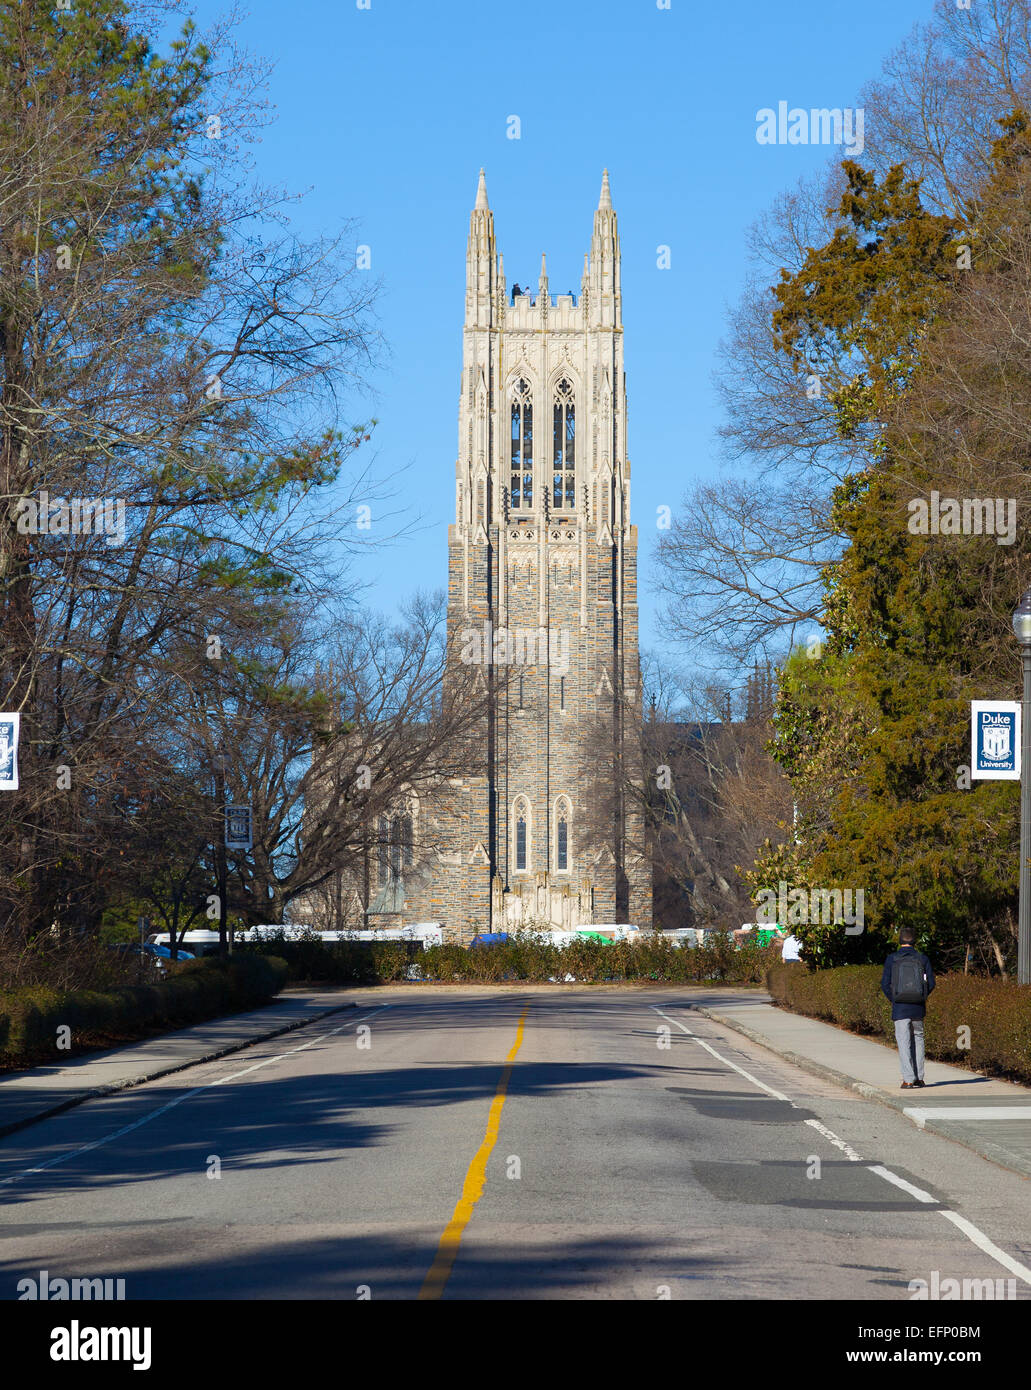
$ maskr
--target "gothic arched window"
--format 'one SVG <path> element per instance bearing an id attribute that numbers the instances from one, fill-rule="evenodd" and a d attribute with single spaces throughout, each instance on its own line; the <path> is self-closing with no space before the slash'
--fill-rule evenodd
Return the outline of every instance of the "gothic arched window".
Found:
<path id="1" fill-rule="evenodd" d="M 402 817 L 394 817 L 390 823 L 390 848 L 389 860 L 391 877 L 395 880 L 400 876 L 402 856 Z"/>
<path id="2" fill-rule="evenodd" d="M 409 811 L 389 817 L 379 817 L 378 822 L 378 864 L 380 885 L 395 882 L 401 878 L 404 869 L 412 867 L 414 855 L 413 818 Z"/>
<path id="3" fill-rule="evenodd" d="M 557 827 L 557 860 L 556 869 L 565 871 L 568 867 L 568 823 L 565 816 L 560 816 Z"/>
<path id="4" fill-rule="evenodd" d="M 529 862 L 530 844 L 530 815 L 529 806 L 525 798 L 521 797 L 516 800 L 514 807 L 514 852 L 515 868 L 518 872 L 527 870 Z"/>
<path id="5" fill-rule="evenodd" d="M 513 509 L 532 507 L 533 491 L 533 415 L 531 387 L 525 379 L 520 379 L 514 387 L 511 414 L 511 505 Z"/>
<path id="6" fill-rule="evenodd" d="M 386 882 L 389 874 L 389 820 L 385 817 L 379 817 L 377 827 L 377 856 L 380 883 Z"/>
<path id="7" fill-rule="evenodd" d="M 571 818 L 571 807 L 567 797 L 560 797 L 556 803 L 555 812 L 555 867 L 557 871 L 569 871 L 569 829 Z"/>
<path id="8" fill-rule="evenodd" d="M 557 384 L 553 404 L 553 508 L 558 509 L 575 507 L 575 403 L 572 385 L 567 379 L 563 379 Z"/>

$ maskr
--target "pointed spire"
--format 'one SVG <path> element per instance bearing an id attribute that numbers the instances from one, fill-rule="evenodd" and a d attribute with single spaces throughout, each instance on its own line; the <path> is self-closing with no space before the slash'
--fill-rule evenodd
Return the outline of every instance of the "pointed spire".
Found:
<path id="1" fill-rule="evenodd" d="M 480 327 L 489 326 L 495 296 L 496 250 L 492 212 L 488 205 L 484 172 L 482 167 L 479 174 L 476 202 L 470 214 L 466 261 L 466 325 Z"/>
<path id="2" fill-rule="evenodd" d="M 542 251 L 540 275 L 542 279 L 547 278 L 546 259 L 546 255 Z"/>
<path id="3" fill-rule="evenodd" d="M 589 264 L 589 313 L 596 326 L 617 327 L 621 322 L 620 273 L 619 269 L 620 253 L 616 214 L 612 204 L 607 168 L 603 173 L 599 204 L 594 214 Z"/>

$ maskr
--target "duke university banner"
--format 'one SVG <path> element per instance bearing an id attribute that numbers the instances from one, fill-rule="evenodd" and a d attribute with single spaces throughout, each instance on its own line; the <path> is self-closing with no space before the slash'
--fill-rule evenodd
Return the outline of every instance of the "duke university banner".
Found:
<path id="1" fill-rule="evenodd" d="M 1020 780 L 1021 723 L 1021 707 L 1018 702 L 1002 701 L 972 701 L 971 706 L 971 777 L 975 779 Z"/>
<path id="2" fill-rule="evenodd" d="M 17 756 L 20 725 L 20 714 L 16 712 L 0 714 L 0 790 L 17 790 L 19 785 Z"/>

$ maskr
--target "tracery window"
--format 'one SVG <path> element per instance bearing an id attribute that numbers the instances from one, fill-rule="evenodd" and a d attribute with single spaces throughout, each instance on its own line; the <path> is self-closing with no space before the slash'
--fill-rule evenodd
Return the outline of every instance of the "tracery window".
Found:
<path id="1" fill-rule="evenodd" d="M 514 387 L 511 411 L 511 509 L 530 508 L 533 503 L 533 411 L 531 387 L 525 379 L 520 379 Z"/>
<path id="2" fill-rule="evenodd" d="M 389 850 L 389 839 L 390 823 L 387 817 L 379 817 L 377 825 L 377 853 L 379 880 L 382 883 L 387 881 L 390 867 Z"/>
<path id="3" fill-rule="evenodd" d="M 575 508 L 575 403 L 572 384 L 564 377 L 557 385 L 553 402 L 553 509 Z"/>
<path id="4" fill-rule="evenodd" d="M 402 876 L 403 870 L 412 866 L 414 857 L 413 818 L 408 811 L 388 817 L 379 817 L 377 826 L 379 883 L 397 882 Z"/>
<path id="5" fill-rule="evenodd" d="M 521 797 L 516 800 L 514 808 L 514 851 L 515 867 L 517 871 L 524 871 L 528 868 L 530 837 L 530 817 L 529 806 L 525 798 Z"/>
<path id="6" fill-rule="evenodd" d="M 567 798 L 562 797 L 556 802 L 555 817 L 555 866 L 557 871 L 567 871 L 569 867 L 569 826 L 571 818 L 571 807 Z"/>

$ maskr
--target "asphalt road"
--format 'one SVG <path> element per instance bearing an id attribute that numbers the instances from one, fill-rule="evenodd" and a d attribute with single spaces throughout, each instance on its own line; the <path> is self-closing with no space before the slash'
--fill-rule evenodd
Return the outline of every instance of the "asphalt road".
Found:
<path id="1" fill-rule="evenodd" d="M 692 1299 L 910 1299 L 912 1279 L 1003 1280 L 996 1293 L 1031 1297 L 1031 1208 L 1027 1181 L 913 1125 L 898 1113 L 809 1075 L 690 1010 L 694 991 L 614 988 L 397 988 L 359 993 L 362 1008 L 140 1088 L 105 1097 L 0 1140 L 0 1298 L 15 1299 L 23 1278 L 125 1278 L 127 1299 L 245 1298 Z"/>

